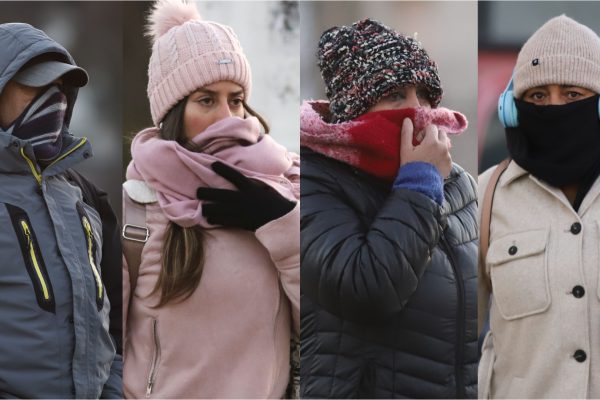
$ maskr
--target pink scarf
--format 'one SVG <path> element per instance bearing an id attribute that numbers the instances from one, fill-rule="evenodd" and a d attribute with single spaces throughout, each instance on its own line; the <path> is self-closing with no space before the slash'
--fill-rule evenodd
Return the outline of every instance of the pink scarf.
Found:
<path id="1" fill-rule="evenodd" d="M 399 152 L 400 148 L 400 136 L 402 121 L 406 118 L 410 118 L 413 122 L 415 135 L 430 124 L 436 125 L 447 133 L 452 134 L 458 134 L 465 130 L 468 124 L 466 117 L 461 113 L 444 108 L 410 108 L 395 110 L 378 111 L 364 114 L 353 120 L 336 124 L 327 122 L 329 111 L 328 103 L 324 101 L 305 102 L 301 105 L 301 134 L 300 138 L 301 146 L 306 146 L 314 151 L 351 165 L 373 175 L 391 182 L 397 175 L 400 164 Z M 418 141 L 413 136 L 413 144 L 418 146 Z"/>
<path id="2" fill-rule="evenodd" d="M 210 169 L 213 162 L 220 161 L 236 169 L 247 177 L 261 181 L 271 186 L 282 195 L 292 200 L 299 199 L 299 157 L 274 141 L 269 135 L 261 135 L 259 121 L 254 117 L 243 118 L 231 117 L 217 122 L 193 138 L 192 142 L 198 147 L 198 151 L 190 151 L 174 141 L 159 139 L 157 128 L 149 128 L 136 135 L 131 146 L 132 161 L 127 169 L 127 179 L 145 180 L 146 184 L 156 191 L 159 204 L 169 220 L 183 227 L 190 227 L 196 225 L 211 227 L 202 215 L 202 202 L 196 198 L 197 187 L 205 187 L 237 190 L 234 185 Z"/>

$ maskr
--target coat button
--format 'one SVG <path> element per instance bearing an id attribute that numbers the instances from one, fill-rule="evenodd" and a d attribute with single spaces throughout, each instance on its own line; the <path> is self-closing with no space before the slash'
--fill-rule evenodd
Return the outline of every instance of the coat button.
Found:
<path id="1" fill-rule="evenodd" d="M 515 255 L 517 253 L 518 249 L 515 245 L 511 246 L 508 250 L 509 255 Z"/>
<path id="2" fill-rule="evenodd" d="M 576 222 L 571 225 L 570 232 L 575 235 L 579 234 L 581 231 L 581 224 L 577 222 Z"/>
<path id="3" fill-rule="evenodd" d="M 585 361 L 588 358 L 584 350 L 578 349 L 579 350 L 575 351 L 574 355 L 573 355 L 576 361 L 581 363 Z"/>
<path id="4" fill-rule="evenodd" d="M 572 293 L 574 297 L 579 298 L 583 297 L 585 294 L 585 290 L 582 286 L 578 285 L 573 288 Z"/>

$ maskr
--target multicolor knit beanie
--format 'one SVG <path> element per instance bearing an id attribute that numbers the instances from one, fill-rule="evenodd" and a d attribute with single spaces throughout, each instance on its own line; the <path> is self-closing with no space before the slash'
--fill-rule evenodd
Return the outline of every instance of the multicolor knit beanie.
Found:
<path id="1" fill-rule="evenodd" d="M 326 93 L 330 103 L 330 110 L 336 122 L 348 121 L 363 114 L 383 97 L 391 94 L 401 86 L 409 84 L 422 85 L 428 89 L 431 106 L 436 107 L 442 99 L 442 89 L 435 62 L 431 60 L 419 42 L 412 38 L 400 34 L 379 22 L 367 18 L 349 26 L 335 27 L 324 32 L 319 40 L 318 64 L 326 86 Z"/>
<path id="2" fill-rule="evenodd" d="M 231 27 L 214 22 L 202 20 L 194 4 L 190 4 L 183 0 L 158 0 L 148 18 L 147 34 L 154 40 L 148 70 L 148 94 L 153 122 L 157 127 L 170 109 L 186 96 L 204 86 L 224 80 L 235 82 L 244 88 L 245 99 L 249 99 L 251 87 L 251 73 L 250 66 L 235 33 Z"/>

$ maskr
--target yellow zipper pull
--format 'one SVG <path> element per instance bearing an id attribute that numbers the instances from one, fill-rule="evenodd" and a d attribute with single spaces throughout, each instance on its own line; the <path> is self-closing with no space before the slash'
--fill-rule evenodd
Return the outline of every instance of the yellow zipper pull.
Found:
<path id="1" fill-rule="evenodd" d="M 103 298 L 103 288 L 101 279 L 94 261 L 93 246 L 93 233 L 92 228 L 87 217 L 83 215 L 82 221 L 84 228 L 86 232 L 87 238 L 89 262 L 93 272 L 97 284 L 98 290 L 98 298 L 101 299 Z"/>
<path id="2" fill-rule="evenodd" d="M 20 148 L 20 152 L 22 156 L 26 161 L 29 166 L 32 173 L 38 184 L 39 185 L 41 185 L 42 179 L 41 173 L 39 170 L 37 165 L 26 155 L 24 151 L 24 147 Z"/>
<path id="3" fill-rule="evenodd" d="M 50 297 L 45 280 L 39 266 L 31 233 L 30 229 L 26 221 L 22 219 L 21 225 L 23 232 L 26 237 L 28 244 L 28 248 L 31 261 L 32 262 L 42 288 L 43 296 L 46 301 L 50 300 Z"/>

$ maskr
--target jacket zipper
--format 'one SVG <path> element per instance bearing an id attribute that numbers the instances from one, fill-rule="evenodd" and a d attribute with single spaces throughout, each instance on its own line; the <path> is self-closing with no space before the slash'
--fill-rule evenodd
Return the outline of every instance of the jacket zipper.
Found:
<path id="1" fill-rule="evenodd" d="M 95 295 L 98 312 L 103 308 L 103 293 L 104 289 L 100 273 L 96 263 L 95 255 L 96 253 L 97 245 L 89 218 L 81 202 L 77 202 L 76 207 L 84 233 L 86 244 L 88 262 L 94 278 L 95 287 L 96 293 Z"/>
<path id="2" fill-rule="evenodd" d="M 23 261 L 33 287 L 37 303 L 44 310 L 53 313 L 55 312 L 55 306 L 52 286 L 46 269 L 43 257 L 37 242 L 35 233 L 25 210 L 6 202 L 4 205 L 10 217 L 11 222 L 18 241 L 18 245 L 23 257 Z"/>
<path id="3" fill-rule="evenodd" d="M 30 260 L 33 266 L 39 282 L 42 292 L 44 301 L 49 302 L 51 301 L 50 293 L 39 264 L 35 249 L 34 243 L 29 226 L 26 220 L 21 220 L 20 223 L 22 231 L 25 236 L 27 242 L 27 246 L 29 253 Z"/>
<path id="4" fill-rule="evenodd" d="M 94 247 L 95 241 L 93 235 L 92 228 L 86 215 L 82 216 L 82 223 L 86 234 L 88 255 L 89 261 L 96 283 L 97 294 L 97 298 L 98 302 L 102 302 L 103 298 L 103 286 L 102 281 L 95 263 L 94 254 Z"/>
<path id="5" fill-rule="evenodd" d="M 34 177 L 40 186 L 42 181 L 42 176 L 36 164 L 26 155 L 24 151 L 24 146 L 20 150 L 21 155 L 25 159 L 31 170 Z M 50 167 L 70 154 L 87 142 L 87 138 L 82 138 L 82 140 L 73 147 L 47 166 Z"/>
<path id="6" fill-rule="evenodd" d="M 39 185 L 41 185 L 42 179 L 41 173 L 40 173 L 36 164 L 34 164 L 32 160 L 25 154 L 23 146 L 20 150 L 20 152 L 22 156 L 26 161 L 30 168 L 34 177 Z"/>
<path id="7" fill-rule="evenodd" d="M 158 334 L 157 325 L 158 321 L 154 318 L 152 321 L 152 332 L 154 343 L 154 352 L 150 371 L 147 382 L 146 394 L 146 398 L 149 398 L 152 393 L 157 373 L 157 366 L 161 356 L 161 351 L 159 338 Z"/>
<path id="8" fill-rule="evenodd" d="M 455 373 L 456 395 L 457 398 L 465 398 L 465 394 L 462 370 L 464 359 L 463 361 L 464 347 L 464 327 L 466 316 L 465 316 L 464 293 L 464 283 L 460 272 L 450 246 L 447 241 L 446 237 L 442 233 L 441 242 L 443 247 L 446 251 L 453 271 L 456 279 L 457 285 L 458 308 L 456 317 L 457 321 L 457 343 L 455 355 Z"/>

